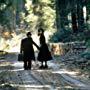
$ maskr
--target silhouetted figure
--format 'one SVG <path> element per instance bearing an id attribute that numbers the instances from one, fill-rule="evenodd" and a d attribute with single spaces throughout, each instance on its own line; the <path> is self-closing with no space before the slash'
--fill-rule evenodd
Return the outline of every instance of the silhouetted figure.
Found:
<path id="1" fill-rule="evenodd" d="M 32 39 L 31 36 L 31 32 L 28 32 L 27 34 L 27 38 L 22 39 L 21 42 L 21 47 L 20 52 L 23 53 L 24 69 L 27 70 L 31 70 L 32 59 L 33 60 L 35 60 L 35 56 L 34 51 L 33 44 L 38 48 L 39 48 L 36 44 Z"/>
<path id="2" fill-rule="evenodd" d="M 52 59 L 52 57 L 47 45 L 46 42 L 44 34 L 44 30 L 41 28 L 39 29 L 38 30 L 38 36 L 40 36 L 39 40 L 40 42 L 40 51 L 38 55 L 38 59 L 41 63 L 40 69 L 43 69 L 48 68 L 47 61 Z M 45 66 L 44 64 L 45 61 Z"/>

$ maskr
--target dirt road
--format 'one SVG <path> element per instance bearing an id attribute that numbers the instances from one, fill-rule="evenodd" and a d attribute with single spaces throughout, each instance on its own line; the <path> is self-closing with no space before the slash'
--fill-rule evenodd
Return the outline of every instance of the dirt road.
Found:
<path id="1" fill-rule="evenodd" d="M 55 63 L 53 60 L 49 62 L 48 61 L 49 67 L 50 68 L 46 70 L 42 70 L 38 69 L 39 63 L 37 64 L 33 63 L 32 70 L 24 70 L 23 67 L 23 62 L 18 62 L 17 59 L 17 53 L 10 53 L 12 54 L 7 54 L 5 57 L 0 60 L 0 90 L 90 90 L 89 88 L 90 85 L 88 85 L 82 82 L 81 81 L 74 77 L 72 77 L 72 75 L 75 76 L 76 72 L 70 72 L 65 69 L 67 68 L 61 67 L 62 64 Z"/>

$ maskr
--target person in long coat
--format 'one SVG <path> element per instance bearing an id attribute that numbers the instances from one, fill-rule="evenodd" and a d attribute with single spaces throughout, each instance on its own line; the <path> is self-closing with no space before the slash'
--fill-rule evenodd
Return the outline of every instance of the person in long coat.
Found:
<path id="1" fill-rule="evenodd" d="M 44 69 L 48 68 L 47 61 L 51 60 L 52 58 L 51 54 L 46 43 L 45 36 L 44 35 L 44 31 L 41 27 L 39 30 L 38 28 L 38 36 L 40 36 L 39 40 L 40 42 L 40 50 L 38 54 L 38 58 L 37 59 L 41 62 L 41 66 L 38 68 L 43 69 Z M 44 64 L 45 61 L 45 66 Z"/>
<path id="2" fill-rule="evenodd" d="M 28 32 L 27 35 L 27 37 L 21 40 L 21 46 L 20 51 L 23 55 L 24 67 L 25 70 L 31 70 L 32 59 L 33 60 L 35 60 L 35 56 L 34 51 L 33 44 L 38 48 L 39 48 L 36 43 L 35 43 L 31 37 L 31 32 Z"/>

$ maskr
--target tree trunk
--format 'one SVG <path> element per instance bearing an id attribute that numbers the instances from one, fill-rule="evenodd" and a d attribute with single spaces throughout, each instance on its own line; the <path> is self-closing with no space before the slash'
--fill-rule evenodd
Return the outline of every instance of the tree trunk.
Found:
<path id="1" fill-rule="evenodd" d="M 76 13 L 75 12 L 71 12 L 72 20 L 72 28 L 74 33 L 76 33 L 78 30 L 76 17 Z"/>
<path id="2" fill-rule="evenodd" d="M 61 28 L 60 15 L 60 7 L 59 9 L 60 5 L 59 7 L 60 1 L 58 0 L 56 0 L 56 25 L 58 30 L 62 29 Z"/>
<path id="3" fill-rule="evenodd" d="M 84 22 L 83 9 L 83 1 L 81 0 L 77 0 L 77 11 L 78 23 L 78 29 L 81 33 L 83 31 L 84 27 Z"/>

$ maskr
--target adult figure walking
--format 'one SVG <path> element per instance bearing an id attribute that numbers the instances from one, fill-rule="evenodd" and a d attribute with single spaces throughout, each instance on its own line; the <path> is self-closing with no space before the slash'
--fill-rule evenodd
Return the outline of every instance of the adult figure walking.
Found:
<path id="1" fill-rule="evenodd" d="M 25 35 L 27 35 L 27 37 L 21 40 L 21 46 L 20 51 L 23 55 L 24 67 L 25 70 L 31 70 L 32 60 L 35 60 L 35 56 L 34 51 L 33 44 L 38 48 L 39 48 L 35 42 L 33 40 L 31 36 L 31 32 L 29 32 Z"/>
<path id="2" fill-rule="evenodd" d="M 41 28 L 39 28 L 38 31 L 38 36 L 40 36 L 39 40 L 40 42 L 40 52 L 39 50 L 38 58 L 37 59 L 41 62 L 41 66 L 38 68 L 43 69 L 44 69 L 48 68 L 47 61 L 51 60 L 52 58 L 51 54 L 46 43 L 45 37 L 44 34 L 44 30 Z M 44 64 L 45 62 L 45 66 Z"/>

